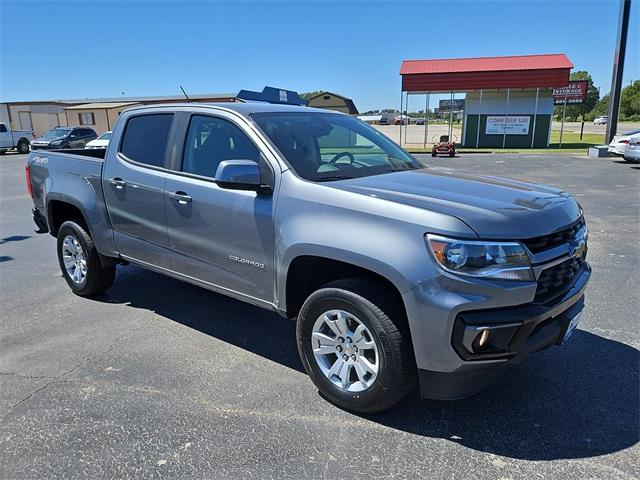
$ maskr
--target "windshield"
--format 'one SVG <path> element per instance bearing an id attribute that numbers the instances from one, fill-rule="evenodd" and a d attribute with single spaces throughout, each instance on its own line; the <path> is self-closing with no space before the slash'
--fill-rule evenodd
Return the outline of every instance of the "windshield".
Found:
<path id="1" fill-rule="evenodd" d="M 110 132 L 106 132 L 99 136 L 96 140 L 108 140 L 111 138 L 112 132 L 108 131 Z"/>
<path id="2" fill-rule="evenodd" d="M 350 116 L 332 113 L 298 112 L 284 113 L 257 113 L 252 115 L 253 119 L 276 146 L 296 173 L 303 178 L 314 181 L 332 181 L 421 168 L 420 164 L 391 141 L 370 126 Z"/>
<path id="3" fill-rule="evenodd" d="M 48 139 L 65 137 L 72 130 L 70 129 L 63 129 L 57 128 L 49 131 L 45 134 L 44 134 L 42 138 Z"/>

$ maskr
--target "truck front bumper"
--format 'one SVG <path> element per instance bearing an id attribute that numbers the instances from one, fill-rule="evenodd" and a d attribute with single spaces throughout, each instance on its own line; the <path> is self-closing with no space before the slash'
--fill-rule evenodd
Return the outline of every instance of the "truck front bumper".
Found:
<path id="1" fill-rule="evenodd" d="M 466 397 L 492 384 L 512 365 L 520 362 L 530 354 L 561 343 L 571 334 L 584 306 L 584 293 L 592 270 L 585 261 L 570 287 L 558 298 L 544 304 L 533 303 L 536 287 L 536 283 L 515 284 L 519 282 L 474 282 L 464 279 L 442 276 L 418 286 L 404 295 L 418 369 L 421 395 L 427 399 L 452 400 Z M 487 330 L 486 347 L 475 351 L 480 334 Z"/>

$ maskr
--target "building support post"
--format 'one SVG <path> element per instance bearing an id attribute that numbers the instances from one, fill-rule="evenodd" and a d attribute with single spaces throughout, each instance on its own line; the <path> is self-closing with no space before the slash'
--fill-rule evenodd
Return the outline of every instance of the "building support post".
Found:
<path id="1" fill-rule="evenodd" d="M 404 93 L 401 89 L 401 93 L 400 112 L 400 118 L 402 118 L 403 103 L 403 99 Z M 402 146 L 402 122 L 400 122 L 399 131 L 399 145 Z"/>
<path id="2" fill-rule="evenodd" d="M 405 109 L 407 114 L 407 123 L 404 129 L 404 138 L 405 146 L 407 143 L 407 132 L 409 124 L 408 109 L 409 92 L 407 92 L 406 95 Z M 401 111 L 401 124 L 404 124 L 404 119 L 403 114 Z"/>
<path id="3" fill-rule="evenodd" d="M 505 114 L 504 118 L 503 131 L 503 143 L 502 148 L 504 149 L 506 146 L 506 139 L 507 123 L 507 119 L 509 107 L 510 97 L 510 88 L 507 89 L 506 103 Z"/>
<path id="4" fill-rule="evenodd" d="M 453 107 L 454 93 L 455 92 L 451 91 L 451 97 L 450 104 L 449 108 L 450 108 L 449 128 L 448 135 L 449 133 L 449 142 L 453 141 L 452 140 L 452 123 Z"/>
<path id="5" fill-rule="evenodd" d="M 568 92 L 566 90 L 563 105 L 562 117 L 560 134 L 559 145 L 559 149 L 563 148 L 562 147 L 563 132 L 565 117 L 567 98 L 567 94 Z"/>
<path id="6" fill-rule="evenodd" d="M 537 113 L 539 97 L 539 87 L 537 87 L 536 90 L 536 97 L 534 111 L 532 135 L 531 146 L 532 150 L 534 147 L 536 128 Z"/>
<path id="7" fill-rule="evenodd" d="M 428 111 L 430 100 L 430 93 L 426 93 L 424 120 L 425 118 L 424 126 L 425 124 L 423 148 L 427 149 L 426 148 L 428 133 Z"/>
<path id="8" fill-rule="evenodd" d="M 479 143 L 481 118 L 482 106 L 483 89 L 480 89 L 480 94 L 478 108 L 478 117 L 477 128 L 476 143 L 475 147 L 479 149 Z"/>

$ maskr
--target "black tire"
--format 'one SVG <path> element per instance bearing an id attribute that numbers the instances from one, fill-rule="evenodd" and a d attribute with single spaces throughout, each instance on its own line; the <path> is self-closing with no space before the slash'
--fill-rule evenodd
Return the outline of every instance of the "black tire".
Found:
<path id="1" fill-rule="evenodd" d="M 17 151 L 21 154 L 28 154 L 30 151 L 30 145 L 29 141 L 25 139 L 20 139 L 17 145 Z"/>
<path id="2" fill-rule="evenodd" d="M 449 153 L 449 157 L 455 157 L 455 151 L 452 151 Z"/>
<path id="3" fill-rule="evenodd" d="M 387 409 L 402 399 L 411 389 L 415 382 L 415 362 L 409 333 L 402 307 L 396 304 L 387 288 L 369 280 L 357 279 L 335 281 L 324 286 L 310 295 L 302 307 L 297 320 L 297 340 L 299 353 L 305 369 L 321 394 L 331 402 L 344 409 L 362 413 L 375 413 Z M 379 364 L 377 376 L 372 384 L 366 389 L 359 392 L 349 392 L 335 385 L 324 374 L 315 359 L 311 337 L 316 320 L 325 312 L 334 309 L 339 309 L 357 317 L 371 332 L 379 354 Z"/>
<path id="4" fill-rule="evenodd" d="M 432 151 L 431 155 L 432 157 L 436 157 L 437 155 L 437 153 Z"/>
<path id="5" fill-rule="evenodd" d="M 57 251 L 60 268 L 63 276 L 73 292 L 80 296 L 87 297 L 99 294 L 110 288 L 114 282 L 116 269 L 115 266 L 107 267 L 103 267 L 100 262 L 97 250 L 91 238 L 82 226 L 75 222 L 71 221 L 66 221 L 60 227 L 57 234 Z M 78 283 L 74 281 L 64 265 L 63 252 L 63 246 L 65 239 L 69 236 L 74 237 L 81 246 L 86 264 L 86 274 L 83 280 Z"/>

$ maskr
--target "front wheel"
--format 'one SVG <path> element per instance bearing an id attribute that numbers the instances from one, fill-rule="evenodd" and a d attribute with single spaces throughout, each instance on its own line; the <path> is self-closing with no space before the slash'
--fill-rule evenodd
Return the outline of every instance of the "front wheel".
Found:
<path id="1" fill-rule="evenodd" d="M 113 284 L 115 277 L 115 266 L 105 267 L 101 265 L 98 253 L 90 236 L 77 222 L 68 221 L 63 223 L 58 231 L 57 240 L 58 259 L 63 276 L 73 292 L 80 296 L 92 296 L 104 292 Z"/>
<path id="2" fill-rule="evenodd" d="M 404 314 L 397 306 L 388 301 L 390 292 L 370 281 L 360 280 L 341 280 L 327 285 L 313 293 L 305 302 L 298 317 L 297 330 L 298 348 L 303 365 L 312 380 L 323 396 L 333 403 L 348 410 L 365 413 L 379 412 L 390 407 L 403 398 L 413 385 L 415 373 L 411 341 L 406 330 L 402 325 Z"/>

